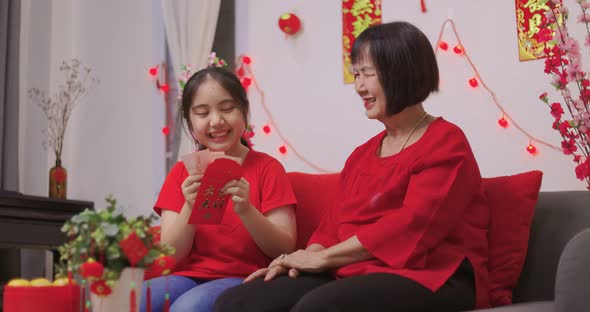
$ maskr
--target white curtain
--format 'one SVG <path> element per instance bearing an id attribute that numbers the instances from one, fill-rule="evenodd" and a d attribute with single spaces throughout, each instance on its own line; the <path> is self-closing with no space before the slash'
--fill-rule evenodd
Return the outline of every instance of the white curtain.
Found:
<path id="1" fill-rule="evenodd" d="M 165 28 L 168 46 L 173 67 L 176 73 L 180 72 L 181 66 L 187 64 L 192 64 L 194 69 L 200 69 L 206 67 L 208 60 L 208 56 L 211 51 L 214 38 L 221 0 L 162 0 Z M 179 149 L 177 154 L 177 158 L 191 151 L 193 147 L 193 140 L 185 131 L 181 131 Z"/>

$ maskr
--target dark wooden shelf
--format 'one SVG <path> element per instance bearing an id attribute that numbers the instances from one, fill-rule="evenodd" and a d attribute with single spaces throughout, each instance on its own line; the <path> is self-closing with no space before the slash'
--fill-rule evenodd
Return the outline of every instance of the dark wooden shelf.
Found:
<path id="1" fill-rule="evenodd" d="M 64 243 L 66 239 L 65 235 L 61 232 L 61 228 L 65 221 L 87 208 L 91 209 L 95 208 L 93 202 L 76 200 L 63 200 L 44 197 L 25 195 L 15 192 L 6 192 L 0 192 L 0 247 L 23 247 L 54 248 Z"/>
<path id="2" fill-rule="evenodd" d="M 56 248 L 66 242 L 66 236 L 60 229 L 67 220 L 86 209 L 94 209 L 94 203 L 89 201 L 73 200 L 62 200 L 36 196 L 25 195 L 15 192 L 0 191 L 0 312 L 2 311 L 3 284 L 12 278 L 23 277 L 23 268 L 21 264 L 21 248 L 37 248 L 55 251 Z M 54 257 L 58 256 L 54 252 Z"/>

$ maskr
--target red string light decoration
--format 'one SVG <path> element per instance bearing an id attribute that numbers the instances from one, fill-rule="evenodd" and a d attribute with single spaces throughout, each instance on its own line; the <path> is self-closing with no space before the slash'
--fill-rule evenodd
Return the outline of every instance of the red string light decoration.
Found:
<path id="1" fill-rule="evenodd" d="M 533 142 L 536 142 L 552 149 L 562 152 L 562 149 L 552 144 L 542 140 L 534 136 L 524 129 L 508 114 L 503 106 L 499 102 L 494 92 L 490 89 L 481 76 L 477 68 L 464 48 L 454 22 L 452 19 L 447 19 L 443 24 L 440 30 L 437 42 L 439 42 L 435 50 L 436 55 L 442 42 L 443 44 L 442 38 L 446 25 L 450 24 L 457 41 L 457 45 L 454 47 L 454 51 L 457 55 L 462 54 L 468 62 L 474 73 L 474 77 L 470 79 L 469 83 L 472 86 L 471 80 L 473 80 L 484 88 L 491 97 L 495 105 L 502 112 L 502 118 L 498 120 L 499 125 L 505 129 L 508 125 L 508 119 L 511 120 L 515 128 L 529 138 L 529 143 L 526 149 L 529 153 L 535 155 L 538 151 Z"/>
<path id="2" fill-rule="evenodd" d="M 536 150 L 535 144 L 534 146 L 532 142 L 526 147 L 528 148 L 526 148 L 529 153 L 534 155 L 535 154 L 537 153 L 537 148 Z"/>
<path id="3" fill-rule="evenodd" d="M 506 128 L 508 126 L 508 122 L 505 117 L 506 116 L 502 116 L 498 121 L 498 123 L 501 127 Z"/>
<path id="4" fill-rule="evenodd" d="M 156 66 L 149 68 L 149 73 L 152 77 L 156 77 L 158 73 L 158 67 Z"/>
<path id="5" fill-rule="evenodd" d="M 425 0 L 421 0 L 421 10 L 424 14 L 425 13 L 427 12 L 426 3 L 425 5 Z"/>
<path id="6" fill-rule="evenodd" d="M 168 73 L 166 63 L 163 63 L 152 66 L 147 70 L 152 80 L 154 80 L 156 88 L 161 91 L 164 100 L 165 110 L 165 125 L 161 128 L 161 132 L 165 139 L 165 145 L 166 159 L 172 158 L 173 139 L 175 135 L 174 117 L 172 112 L 174 103 L 170 98 L 169 93 L 171 89 L 167 82 L 168 80 Z"/>

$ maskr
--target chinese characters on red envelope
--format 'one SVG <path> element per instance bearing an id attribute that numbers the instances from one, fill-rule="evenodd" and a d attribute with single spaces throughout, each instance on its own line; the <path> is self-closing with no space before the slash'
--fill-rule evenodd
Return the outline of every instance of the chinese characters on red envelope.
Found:
<path id="1" fill-rule="evenodd" d="M 185 166 L 190 174 L 204 173 L 188 224 L 217 224 L 221 222 L 229 199 L 229 194 L 225 194 L 222 190 L 223 186 L 228 182 L 232 180 L 239 180 L 242 176 L 242 168 L 238 161 L 239 159 L 225 155 L 219 152 L 210 152 L 205 150 L 186 155 L 182 157 Z"/>

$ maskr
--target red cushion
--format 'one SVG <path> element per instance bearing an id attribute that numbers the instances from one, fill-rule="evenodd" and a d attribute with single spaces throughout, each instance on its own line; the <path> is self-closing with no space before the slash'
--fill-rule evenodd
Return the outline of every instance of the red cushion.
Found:
<path id="1" fill-rule="evenodd" d="M 512 292 L 518 281 L 526 256 L 531 225 L 542 179 L 542 171 L 532 171 L 509 176 L 484 178 L 483 183 L 490 211 L 489 246 L 489 261 L 488 265 L 489 273 L 490 297 L 492 306 L 498 306 L 512 303 Z"/>
<path id="2" fill-rule="evenodd" d="M 297 202 L 296 211 L 297 233 L 297 242 L 296 246 L 299 250 L 305 248 L 309 239 L 327 210 L 337 200 L 339 173 L 327 174 L 311 174 L 296 172 L 289 172 L 288 174 Z"/>

